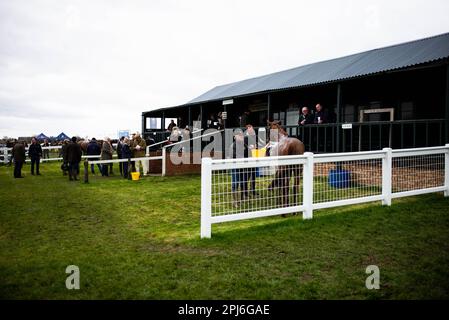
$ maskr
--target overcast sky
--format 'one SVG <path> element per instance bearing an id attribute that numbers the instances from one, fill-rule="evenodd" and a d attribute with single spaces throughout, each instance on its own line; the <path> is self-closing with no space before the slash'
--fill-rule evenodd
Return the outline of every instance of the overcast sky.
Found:
<path id="1" fill-rule="evenodd" d="M 200 0 L 177 1 L 173 0 L 120 1 L 104 0 L 69 1 L 62 0 L 0 0 L 0 136 L 26 136 L 43 132 L 48 135 L 56 135 L 63 131 L 69 135 L 115 137 L 119 129 L 141 130 L 141 111 L 182 104 L 219 85 L 323 60 L 443 33 L 449 32 L 449 0 L 405 1 L 378 0 L 374 1 L 334 1 Z"/>

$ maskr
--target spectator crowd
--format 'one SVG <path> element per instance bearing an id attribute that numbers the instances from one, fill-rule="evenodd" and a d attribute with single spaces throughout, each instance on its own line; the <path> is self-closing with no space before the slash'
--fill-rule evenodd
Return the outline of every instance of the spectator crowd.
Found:
<path id="1" fill-rule="evenodd" d="M 61 146 L 59 150 L 59 156 L 62 160 L 61 169 L 64 176 L 68 176 L 70 181 L 75 181 L 79 180 L 80 170 L 80 163 L 84 154 L 90 161 L 101 160 L 112 160 L 115 153 L 118 159 L 145 158 L 147 143 L 138 132 L 132 134 L 132 137 L 121 137 L 115 145 L 112 140 L 107 137 L 100 141 L 95 138 L 91 138 L 90 140 L 73 137 L 58 143 L 51 144 L 45 139 L 41 145 L 34 136 L 31 140 L 30 146 L 23 140 L 12 141 L 8 146 L 12 148 L 10 164 L 14 164 L 14 178 L 24 178 L 22 171 L 24 165 L 28 157 L 31 163 L 30 170 L 31 175 L 41 175 L 40 164 L 42 159 L 50 159 L 49 150 L 52 146 Z M 149 161 L 144 159 L 130 162 L 130 167 L 126 161 L 118 163 L 119 172 L 122 177 L 128 178 L 131 172 L 136 171 L 142 171 L 143 175 L 147 175 L 149 170 Z M 98 171 L 101 175 L 106 177 L 114 174 L 113 169 L 113 163 L 108 163 L 104 164 L 97 164 Z M 91 174 L 96 174 L 95 169 L 95 165 L 91 163 L 90 170 Z"/>

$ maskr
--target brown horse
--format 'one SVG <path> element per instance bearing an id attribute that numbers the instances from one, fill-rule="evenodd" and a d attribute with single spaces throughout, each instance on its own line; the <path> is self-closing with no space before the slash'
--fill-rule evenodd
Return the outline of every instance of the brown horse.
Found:
<path id="1" fill-rule="evenodd" d="M 87 154 L 87 147 L 89 142 L 86 140 L 82 140 L 78 141 L 78 143 L 80 146 L 83 153 L 83 154 Z"/>
<path id="2" fill-rule="evenodd" d="M 298 196 L 300 181 L 300 176 L 301 170 L 300 165 L 289 165 L 285 166 L 279 166 L 276 171 L 274 180 L 270 183 L 269 190 L 273 190 L 276 188 L 283 194 L 280 198 L 280 204 L 287 207 L 289 204 L 289 198 L 290 180 L 292 176 L 294 180 L 293 189 L 294 201 L 293 205 L 298 205 Z M 270 131 L 270 135 L 277 143 L 270 152 L 270 155 L 284 156 L 289 155 L 302 155 L 305 151 L 304 143 L 298 139 L 293 137 L 288 137 L 287 133 L 279 121 L 274 121 L 269 123 Z"/>

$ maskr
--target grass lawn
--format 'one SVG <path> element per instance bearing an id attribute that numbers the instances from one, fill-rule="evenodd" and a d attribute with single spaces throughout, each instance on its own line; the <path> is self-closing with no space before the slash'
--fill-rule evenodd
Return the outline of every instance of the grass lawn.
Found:
<path id="1" fill-rule="evenodd" d="M 71 182 L 59 172 L 59 163 L 41 165 L 42 176 L 30 176 L 28 164 L 24 169 L 25 179 L 13 179 L 13 167 L 0 166 L 0 298 L 5 299 L 416 299 L 449 299 L 449 199 L 437 194 L 394 200 L 391 208 L 375 203 L 317 211 L 313 220 L 303 221 L 301 216 L 275 217 L 213 225 L 212 239 L 200 240 L 200 176 L 160 178 L 150 177 L 135 182 L 117 178 L 91 177 L 90 183 Z M 66 290 L 66 267 L 73 264 L 80 268 L 81 290 Z M 380 269 L 380 290 L 368 290 L 365 286 L 367 265 L 377 265 Z"/>

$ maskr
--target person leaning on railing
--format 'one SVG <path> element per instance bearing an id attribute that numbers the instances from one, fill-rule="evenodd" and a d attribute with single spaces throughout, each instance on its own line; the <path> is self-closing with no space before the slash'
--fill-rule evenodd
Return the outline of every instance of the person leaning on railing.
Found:
<path id="1" fill-rule="evenodd" d="M 330 116 L 328 110 L 324 109 L 322 105 L 319 102 L 315 107 L 316 110 L 314 118 L 314 123 L 319 124 L 325 124 L 331 122 Z"/>
<path id="2" fill-rule="evenodd" d="M 298 124 L 298 125 L 302 125 L 313 124 L 315 119 L 314 115 L 310 112 L 309 108 L 305 106 L 305 107 L 302 108 L 302 112 L 299 117 Z"/>

